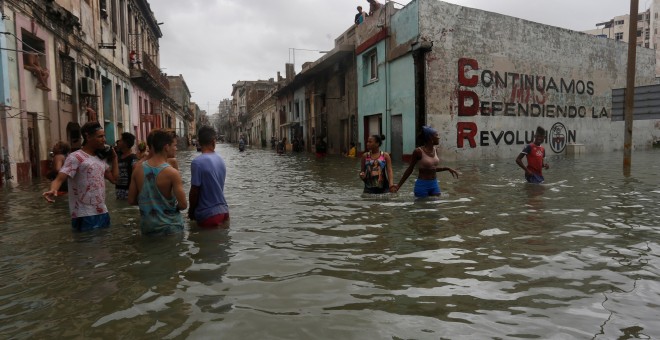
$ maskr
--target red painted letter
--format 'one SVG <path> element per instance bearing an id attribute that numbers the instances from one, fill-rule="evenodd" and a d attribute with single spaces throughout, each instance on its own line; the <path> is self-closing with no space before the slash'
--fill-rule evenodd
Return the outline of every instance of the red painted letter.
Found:
<path id="1" fill-rule="evenodd" d="M 480 102 L 477 94 L 471 91 L 458 91 L 458 116 L 474 116 L 478 113 L 479 109 Z M 468 106 L 465 106 L 466 99 L 472 99 L 472 105 Z"/>
<path id="2" fill-rule="evenodd" d="M 476 123 L 472 122 L 459 122 L 457 125 L 457 148 L 463 148 L 464 144 L 463 142 L 465 138 L 468 140 L 471 148 L 476 148 L 476 142 L 475 137 L 478 131 Z"/>
<path id="3" fill-rule="evenodd" d="M 469 66 L 473 70 L 478 70 L 478 62 L 474 59 L 460 58 L 458 62 L 458 77 L 459 85 L 464 86 L 473 87 L 477 86 L 478 82 L 478 76 L 474 75 L 468 79 L 466 76 L 467 71 L 465 66 Z"/>

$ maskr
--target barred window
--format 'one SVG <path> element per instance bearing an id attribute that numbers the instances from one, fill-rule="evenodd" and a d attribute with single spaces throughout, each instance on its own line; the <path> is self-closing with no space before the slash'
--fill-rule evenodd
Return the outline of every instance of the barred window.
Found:
<path id="1" fill-rule="evenodd" d="M 71 58 L 65 55 L 60 55 L 61 73 L 61 82 L 67 86 L 71 89 L 75 89 L 74 74 L 74 59 Z"/>

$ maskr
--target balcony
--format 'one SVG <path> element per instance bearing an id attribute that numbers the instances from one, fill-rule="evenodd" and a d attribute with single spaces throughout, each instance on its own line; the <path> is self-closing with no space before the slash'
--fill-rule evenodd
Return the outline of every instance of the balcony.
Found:
<path id="1" fill-rule="evenodd" d="M 142 59 L 137 62 L 138 63 L 133 64 L 130 70 L 130 74 L 131 80 L 148 92 L 160 98 L 164 98 L 168 96 L 169 88 L 169 82 L 166 77 L 161 73 L 159 68 L 145 52 L 142 52 Z"/>

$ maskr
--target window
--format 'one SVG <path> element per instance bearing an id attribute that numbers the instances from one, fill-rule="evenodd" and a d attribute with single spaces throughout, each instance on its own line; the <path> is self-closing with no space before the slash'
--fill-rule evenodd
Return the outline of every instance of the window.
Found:
<path id="1" fill-rule="evenodd" d="M 624 20 L 617 20 L 615 23 L 615 25 L 622 25 L 624 24 Z"/>
<path id="2" fill-rule="evenodd" d="M 643 31 L 639 30 L 637 32 L 637 37 L 638 37 L 642 36 L 642 32 Z"/>
<path id="3" fill-rule="evenodd" d="M 67 86 L 71 89 L 74 89 L 75 85 L 74 78 L 74 66 L 75 64 L 73 59 L 64 54 L 60 54 L 61 74 L 61 82 Z"/>
<path id="4" fill-rule="evenodd" d="M 346 94 L 346 85 L 345 87 L 346 80 L 346 76 L 343 72 L 339 78 L 339 91 L 340 97 L 344 97 Z"/>
<path id="5" fill-rule="evenodd" d="M 99 5 L 100 15 L 102 19 L 107 19 L 108 17 L 107 5 L 106 0 L 100 0 L 99 3 Z"/>
<path id="6" fill-rule="evenodd" d="M 369 80 L 376 80 L 378 77 L 378 65 L 377 56 L 375 52 L 369 55 Z"/>
<path id="7" fill-rule="evenodd" d="M 615 33 L 615 40 L 622 40 L 623 38 L 623 32 L 618 32 L 620 33 Z"/>

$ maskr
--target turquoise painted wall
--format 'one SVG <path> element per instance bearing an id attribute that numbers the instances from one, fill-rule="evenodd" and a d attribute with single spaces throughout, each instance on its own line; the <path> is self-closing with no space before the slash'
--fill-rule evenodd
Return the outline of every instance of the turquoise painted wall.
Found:
<path id="1" fill-rule="evenodd" d="M 0 99 L 3 105 L 11 105 L 11 98 L 9 80 L 9 75 L 7 53 L 7 46 L 6 35 L 0 35 L 0 48 L 4 49 L 0 51 Z M 6 31 L 5 22 L 3 19 L 0 23 L 0 31 Z"/>
<path id="2" fill-rule="evenodd" d="M 385 65 L 385 41 L 381 41 L 373 46 L 373 47 L 358 55 L 356 64 L 357 66 L 358 109 L 359 141 L 364 149 L 364 117 L 378 114 L 382 114 L 385 119 L 386 106 L 386 95 L 387 91 Z M 375 52 L 377 56 L 378 76 L 375 80 L 370 80 L 370 69 L 369 56 Z M 386 140 L 382 147 L 382 150 L 390 150 Z M 382 131 L 387 135 L 387 131 L 381 126 Z"/>
<path id="3" fill-rule="evenodd" d="M 358 118 L 359 142 L 364 142 L 364 117 L 376 114 L 382 114 L 383 120 L 382 130 L 386 137 L 391 136 L 391 116 L 401 114 L 403 119 L 403 154 L 413 151 L 415 144 L 415 73 L 413 57 L 410 53 L 389 62 L 385 58 L 387 50 L 400 45 L 409 45 L 419 37 L 419 1 L 413 1 L 393 15 L 390 24 L 390 40 L 381 41 L 356 57 L 358 90 Z M 378 80 L 369 82 L 369 69 L 368 56 L 376 50 L 378 61 Z M 381 150 L 391 151 L 390 139 L 386 138 Z M 396 46 L 387 46 L 392 43 Z"/>
<path id="4" fill-rule="evenodd" d="M 414 62 L 412 54 L 408 54 L 389 63 L 389 71 L 390 79 L 389 94 L 390 110 L 387 119 L 387 126 L 390 131 L 391 115 L 402 115 L 403 130 L 403 154 L 410 154 L 415 147 L 415 83 Z"/>
<path id="5" fill-rule="evenodd" d="M 406 6 L 394 14 L 391 19 L 391 31 L 393 34 L 395 45 L 405 44 L 409 42 L 410 40 L 415 39 L 419 36 L 420 29 L 419 28 L 419 5 L 418 1 L 412 1 Z"/>

